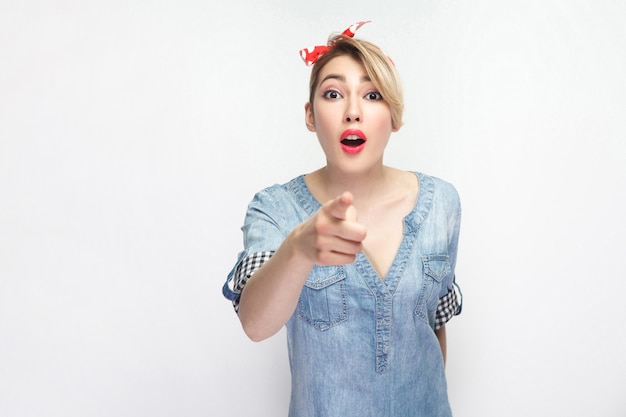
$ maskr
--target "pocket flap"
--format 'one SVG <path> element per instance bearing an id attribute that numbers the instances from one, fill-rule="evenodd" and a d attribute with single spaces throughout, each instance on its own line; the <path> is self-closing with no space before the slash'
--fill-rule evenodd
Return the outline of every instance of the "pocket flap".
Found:
<path id="1" fill-rule="evenodd" d="M 345 269 L 341 266 L 319 266 L 315 265 L 305 283 L 306 287 L 317 290 L 322 289 L 339 281 L 345 279 Z"/>
<path id="2" fill-rule="evenodd" d="M 449 261 L 449 256 L 444 254 L 436 254 L 430 255 L 422 256 L 422 260 L 424 267 L 424 273 L 432 278 L 438 282 L 442 282 L 443 278 L 450 274 L 452 270 Z"/>

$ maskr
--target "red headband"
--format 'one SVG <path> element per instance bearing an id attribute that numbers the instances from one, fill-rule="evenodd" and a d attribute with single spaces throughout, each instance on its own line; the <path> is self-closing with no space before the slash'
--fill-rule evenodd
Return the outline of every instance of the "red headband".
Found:
<path id="1" fill-rule="evenodd" d="M 301 49 L 300 51 L 300 55 L 308 67 L 312 65 L 324 54 L 334 45 L 335 41 L 334 42 L 335 37 L 331 38 L 327 45 L 320 45 L 309 48 Z M 340 34 L 351 38 L 354 37 L 356 31 L 362 26 L 367 23 L 372 21 L 361 21 L 352 25 Z"/>

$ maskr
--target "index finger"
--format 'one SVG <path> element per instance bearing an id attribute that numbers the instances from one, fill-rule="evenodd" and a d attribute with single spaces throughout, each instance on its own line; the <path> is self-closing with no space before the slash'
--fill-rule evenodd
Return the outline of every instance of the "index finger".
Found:
<path id="1" fill-rule="evenodd" d="M 327 203 L 326 207 L 326 211 L 333 217 L 339 220 L 345 220 L 347 211 L 352 204 L 353 200 L 353 196 L 350 192 L 346 191 L 336 198 Z"/>

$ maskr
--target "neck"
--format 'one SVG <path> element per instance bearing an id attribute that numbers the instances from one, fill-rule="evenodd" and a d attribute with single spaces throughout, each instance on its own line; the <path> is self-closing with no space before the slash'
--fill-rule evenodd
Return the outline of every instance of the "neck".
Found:
<path id="1" fill-rule="evenodd" d="M 309 184 L 318 198 L 322 203 L 336 197 L 345 191 L 351 192 L 354 197 L 354 202 L 356 206 L 363 205 L 369 205 L 369 202 L 381 196 L 388 188 L 388 182 L 391 178 L 390 172 L 391 168 L 385 167 L 382 164 L 365 172 L 353 173 L 339 172 L 327 166 L 311 174 L 311 183 Z"/>

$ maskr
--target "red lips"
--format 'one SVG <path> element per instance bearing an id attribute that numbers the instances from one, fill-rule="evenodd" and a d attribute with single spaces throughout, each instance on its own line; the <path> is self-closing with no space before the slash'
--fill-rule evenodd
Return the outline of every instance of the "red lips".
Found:
<path id="1" fill-rule="evenodd" d="M 341 138 L 341 146 L 344 151 L 349 154 L 356 154 L 362 151 L 364 147 L 367 140 L 365 134 L 361 131 L 357 129 L 348 129 L 342 133 Z"/>

